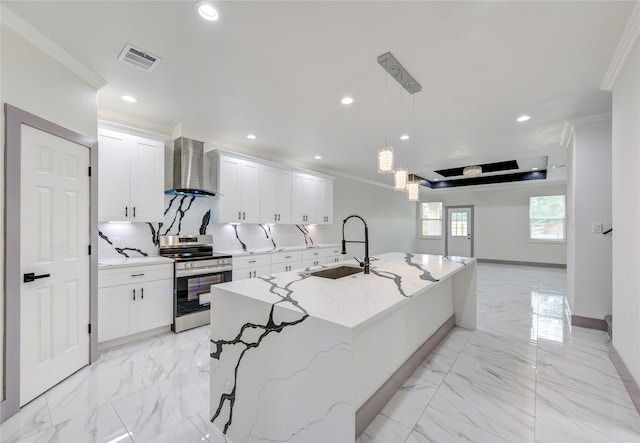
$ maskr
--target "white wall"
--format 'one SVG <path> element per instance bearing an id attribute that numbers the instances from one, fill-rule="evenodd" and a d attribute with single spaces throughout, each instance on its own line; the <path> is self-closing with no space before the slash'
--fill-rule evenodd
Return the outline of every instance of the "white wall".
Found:
<path id="1" fill-rule="evenodd" d="M 612 202 L 613 220 L 613 345 L 636 381 L 640 386 L 640 210 L 640 120 L 640 42 L 636 41 L 635 45 L 619 75 L 613 88 L 612 177 L 613 198 Z"/>
<path id="2" fill-rule="evenodd" d="M 568 293 L 573 315 L 598 319 L 603 319 L 605 315 L 611 314 L 611 292 L 612 280 L 611 271 L 612 249 L 612 236 L 592 232 L 592 222 L 604 223 L 604 229 L 610 229 L 611 222 L 611 119 L 582 124 L 575 127 L 574 142 L 570 146 L 568 192 L 570 199 L 568 237 Z"/>
<path id="3" fill-rule="evenodd" d="M 2 104 L 2 124 L 0 124 L 0 138 L 2 142 L 0 162 L 4 162 L 4 103 L 7 103 L 95 139 L 97 132 L 97 91 L 62 65 L 29 43 L 3 24 L 0 30 L 0 100 Z M 0 392 L 3 392 L 2 375 L 4 349 L 0 347 Z M 5 294 L 3 294 L 3 301 L 0 305 L 0 330 L 4 335 L 3 312 Z M 4 288 L 4 277 L 0 276 L 0 285 Z M 4 231 L 3 222 L 0 218 L 0 231 Z M 4 271 L 4 264 L 0 262 L 0 273 Z M 5 339 L 3 335 L 0 345 L 2 347 Z M 0 170 L 4 170 L 4 165 L 0 163 Z M 4 237 L 0 246 L 4 248 Z M 3 198 L 4 192 L 0 192 L 0 198 Z M 6 251 L 10 257 L 12 251 Z M 7 193 L 14 192 L 8 188 Z M 4 179 L 0 185 L 4 187 Z M 0 201 L 3 208 L 5 202 Z"/>
<path id="4" fill-rule="evenodd" d="M 559 264 L 566 264 L 566 243 L 550 243 L 530 242 L 528 238 L 529 208 L 529 197 L 533 196 L 566 194 L 566 184 L 540 184 L 518 183 L 502 187 L 493 187 L 489 189 L 431 190 L 422 193 L 421 199 L 425 202 L 440 201 L 446 206 L 474 205 L 474 253 L 477 258 L 512 261 Z M 436 254 L 444 254 L 444 239 L 418 239 L 416 247 L 417 252 Z"/>
<path id="5" fill-rule="evenodd" d="M 348 215 L 355 214 L 362 216 L 366 221 L 369 228 L 370 256 L 387 252 L 414 252 L 416 235 L 416 203 L 407 201 L 405 193 L 396 192 L 391 189 L 341 177 L 337 177 L 334 184 L 334 224 L 330 226 L 317 226 L 318 240 L 322 243 L 340 243 L 342 236 L 342 222 Z M 364 229 L 362 223 L 356 219 L 350 219 L 345 228 L 345 236 L 347 240 L 362 240 L 364 236 Z M 364 257 L 364 246 L 360 244 L 347 244 L 347 250 L 348 256 Z"/>

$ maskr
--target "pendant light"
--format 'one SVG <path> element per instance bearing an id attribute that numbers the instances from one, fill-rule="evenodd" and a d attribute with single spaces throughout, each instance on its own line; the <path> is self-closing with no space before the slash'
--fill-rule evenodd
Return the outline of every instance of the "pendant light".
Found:
<path id="1" fill-rule="evenodd" d="M 419 201 L 420 195 L 420 191 L 419 184 L 416 180 L 414 174 L 411 174 L 406 187 L 407 191 L 407 196 L 408 200 L 414 202 Z M 415 100 L 415 94 L 413 97 L 412 122 L 412 160 L 412 164 L 415 165 Z"/>
<path id="2" fill-rule="evenodd" d="M 392 147 L 387 147 L 378 149 L 378 173 L 383 174 L 390 173 L 394 172 L 394 151 Z"/>
<path id="3" fill-rule="evenodd" d="M 394 173 L 394 190 L 399 191 L 405 191 L 407 187 L 408 177 L 408 170 L 403 168 L 397 168 Z"/>

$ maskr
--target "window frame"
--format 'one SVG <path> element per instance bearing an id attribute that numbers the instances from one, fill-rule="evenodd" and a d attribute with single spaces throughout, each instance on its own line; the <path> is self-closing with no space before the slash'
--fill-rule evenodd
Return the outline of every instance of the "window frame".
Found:
<path id="1" fill-rule="evenodd" d="M 528 211 L 528 242 L 534 243 L 563 244 L 567 242 L 567 201 L 566 194 L 554 194 L 550 195 L 535 195 L 529 196 Z M 532 218 L 531 213 L 532 203 L 535 198 L 550 197 L 558 197 L 560 195 L 563 199 L 563 206 L 564 218 L 554 218 L 544 217 L 548 219 L 562 220 L 562 239 L 557 239 L 543 238 L 545 239 L 532 238 L 532 220 L 537 220 L 541 218 Z"/>
<path id="2" fill-rule="evenodd" d="M 445 207 L 443 201 L 420 201 L 418 204 L 418 230 L 420 239 L 444 239 L 445 225 L 444 227 L 445 219 Z M 422 205 L 430 203 L 437 203 L 441 205 L 440 212 L 440 219 L 432 218 L 422 218 Z M 440 220 L 441 232 L 439 235 L 423 235 L 422 225 L 424 220 Z"/>

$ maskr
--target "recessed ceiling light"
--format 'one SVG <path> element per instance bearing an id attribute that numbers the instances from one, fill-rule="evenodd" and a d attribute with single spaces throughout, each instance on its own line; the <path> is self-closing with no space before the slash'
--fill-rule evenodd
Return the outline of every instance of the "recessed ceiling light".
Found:
<path id="1" fill-rule="evenodd" d="M 530 116 L 528 115 L 523 115 L 517 118 L 517 122 L 524 122 L 529 120 L 530 118 Z"/>
<path id="2" fill-rule="evenodd" d="M 345 105 L 347 105 L 352 104 L 354 100 L 353 99 L 352 97 L 346 96 L 341 99 L 341 103 Z"/>
<path id="3" fill-rule="evenodd" d="M 437 178 L 435 178 L 431 181 L 439 181 L 439 179 Z"/>
<path id="4" fill-rule="evenodd" d="M 532 171 L 536 171 L 540 168 L 536 167 L 531 168 Z"/>
<path id="5" fill-rule="evenodd" d="M 199 1 L 195 3 L 195 7 L 197 10 L 199 15 L 204 19 L 208 21 L 217 21 L 220 17 L 220 13 L 218 9 L 211 2 L 207 1 Z"/>
<path id="6" fill-rule="evenodd" d="M 322 159 L 322 156 L 318 155 L 317 155 L 313 157 L 315 158 L 314 159 L 318 160 Z"/>
<path id="7" fill-rule="evenodd" d="M 248 133 L 247 138 L 252 140 L 256 139 L 256 136 L 253 134 L 249 134 Z"/>
<path id="8" fill-rule="evenodd" d="M 401 136 L 400 139 L 404 141 L 404 140 L 408 140 L 410 137 L 411 136 L 405 134 Z"/>
<path id="9" fill-rule="evenodd" d="M 120 98 L 122 98 L 122 100 L 132 103 L 138 102 L 136 101 L 138 100 L 134 97 L 129 95 L 124 95 Z"/>

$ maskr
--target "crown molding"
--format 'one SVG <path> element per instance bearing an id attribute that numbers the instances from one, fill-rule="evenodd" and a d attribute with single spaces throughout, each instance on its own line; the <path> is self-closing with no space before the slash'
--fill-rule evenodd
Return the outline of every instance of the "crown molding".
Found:
<path id="1" fill-rule="evenodd" d="M 119 126 L 121 130 L 127 129 L 127 133 L 134 129 L 140 132 L 145 132 L 149 135 L 156 134 L 164 139 L 168 139 L 172 137 L 173 127 L 168 125 L 127 114 L 102 107 L 98 108 L 97 116 L 100 124 L 108 124 L 112 126 Z M 146 136 L 141 134 L 141 136 Z"/>
<path id="2" fill-rule="evenodd" d="M 569 144 L 572 139 L 575 132 L 575 127 L 586 124 L 601 121 L 609 120 L 613 117 L 611 113 L 603 113 L 599 114 L 596 114 L 584 116 L 569 120 L 565 120 L 561 137 L 560 145 L 568 149 Z"/>
<path id="3" fill-rule="evenodd" d="M 606 91 L 612 91 L 617 78 L 620 72 L 624 66 L 628 58 L 630 53 L 640 36 L 640 1 L 636 1 L 635 6 L 627 23 L 609 66 L 601 83 L 600 89 Z"/>
<path id="4" fill-rule="evenodd" d="M 44 52 L 67 68 L 96 89 L 100 89 L 108 83 L 97 74 L 89 69 L 61 47 L 42 34 L 35 28 L 13 12 L 9 8 L 4 5 L 0 5 L 0 18 L 2 23 L 33 45 Z"/>

